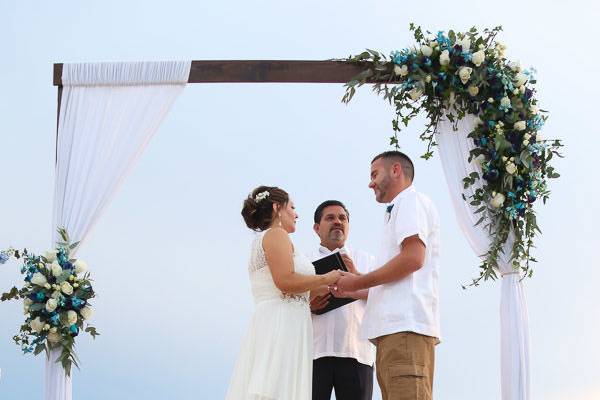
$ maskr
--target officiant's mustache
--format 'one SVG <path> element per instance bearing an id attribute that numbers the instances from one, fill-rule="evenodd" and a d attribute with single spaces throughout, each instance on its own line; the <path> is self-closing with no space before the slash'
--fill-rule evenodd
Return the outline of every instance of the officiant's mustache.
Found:
<path id="1" fill-rule="evenodd" d="M 334 225 L 330 230 L 330 232 L 334 230 L 339 230 L 343 231 L 344 230 L 344 226 L 340 224 L 336 225 Z"/>

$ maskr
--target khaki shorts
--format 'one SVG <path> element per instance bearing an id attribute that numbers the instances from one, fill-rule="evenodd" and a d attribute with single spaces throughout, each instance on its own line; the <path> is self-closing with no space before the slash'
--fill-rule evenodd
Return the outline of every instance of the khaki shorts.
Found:
<path id="1" fill-rule="evenodd" d="M 439 341 L 435 338 L 410 332 L 401 332 L 379 337 L 375 340 L 377 348 L 376 359 L 376 373 L 378 382 L 382 392 L 383 400 L 432 400 L 432 394 L 434 367 L 434 347 Z"/>

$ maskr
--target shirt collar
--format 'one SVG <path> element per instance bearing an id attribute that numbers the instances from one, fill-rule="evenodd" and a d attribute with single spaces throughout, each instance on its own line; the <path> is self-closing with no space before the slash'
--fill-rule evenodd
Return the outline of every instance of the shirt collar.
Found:
<path id="1" fill-rule="evenodd" d="M 396 195 L 396 197 L 387 205 L 397 205 L 404 198 L 410 194 L 416 192 L 415 186 L 411 184 L 411 185 Z"/>
<path id="2" fill-rule="evenodd" d="M 348 253 L 350 250 L 346 243 L 342 248 L 339 248 L 333 251 L 332 251 L 325 247 L 321 245 L 319 245 L 319 249 L 318 250 L 320 254 L 325 256 L 328 255 L 329 255 L 337 251 L 344 253 Z"/>

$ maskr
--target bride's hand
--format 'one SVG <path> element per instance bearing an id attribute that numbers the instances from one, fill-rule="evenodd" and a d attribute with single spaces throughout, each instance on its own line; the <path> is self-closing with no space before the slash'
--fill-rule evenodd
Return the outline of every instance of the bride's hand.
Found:
<path id="1" fill-rule="evenodd" d="M 339 270 L 334 270 L 322 275 L 325 279 L 325 284 L 327 285 L 331 285 L 335 284 L 342 275 L 341 271 Z"/>

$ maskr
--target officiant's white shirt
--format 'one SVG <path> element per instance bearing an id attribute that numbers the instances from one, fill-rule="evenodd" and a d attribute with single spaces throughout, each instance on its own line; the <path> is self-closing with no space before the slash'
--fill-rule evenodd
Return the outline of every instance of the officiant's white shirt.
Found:
<path id="1" fill-rule="evenodd" d="M 361 324 L 366 304 L 365 300 L 358 300 L 351 303 L 321 315 L 312 314 L 314 345 L 313 343 L 314 359 L 325 357 L 335 357 L 352 358 L 363 364 L 372 366 L 375 360 L 375 348 L 370 342 L 359 338 Z M 365 252 L 359 251 L 354 251 L 344 247 L 340 251 L 349 255 L 352 259 L 358 272 L 367 274 L 375 265 L 375 257 Z M 313 261 L 322 258 L 333 253 L 328 249 L 320 245 L 318 251 L 313 254 Z"/>
<path id="2" fill-rule="evenodd" d="M 433 337 L 440 338 L 440 330 L 438 302 L 439 295 L 438 280 L 440 242 L 440 231 L 439 216 L 433 202 L 425 195 L 415 190 L 414 186 L 410 186 L 396 196 L 392 202 L 393 206 L 391 213 L 385 213 L 381 247 L 378 257 L 379 267 L 400 253 L 402 240 L 416 234 L 426 247 L 426 251 L 424 265 L 419 270 L 400 280 L 370 288 L 361 333 L 361 338 L 370 339 L 399 332 L 413 332 Z"/>

